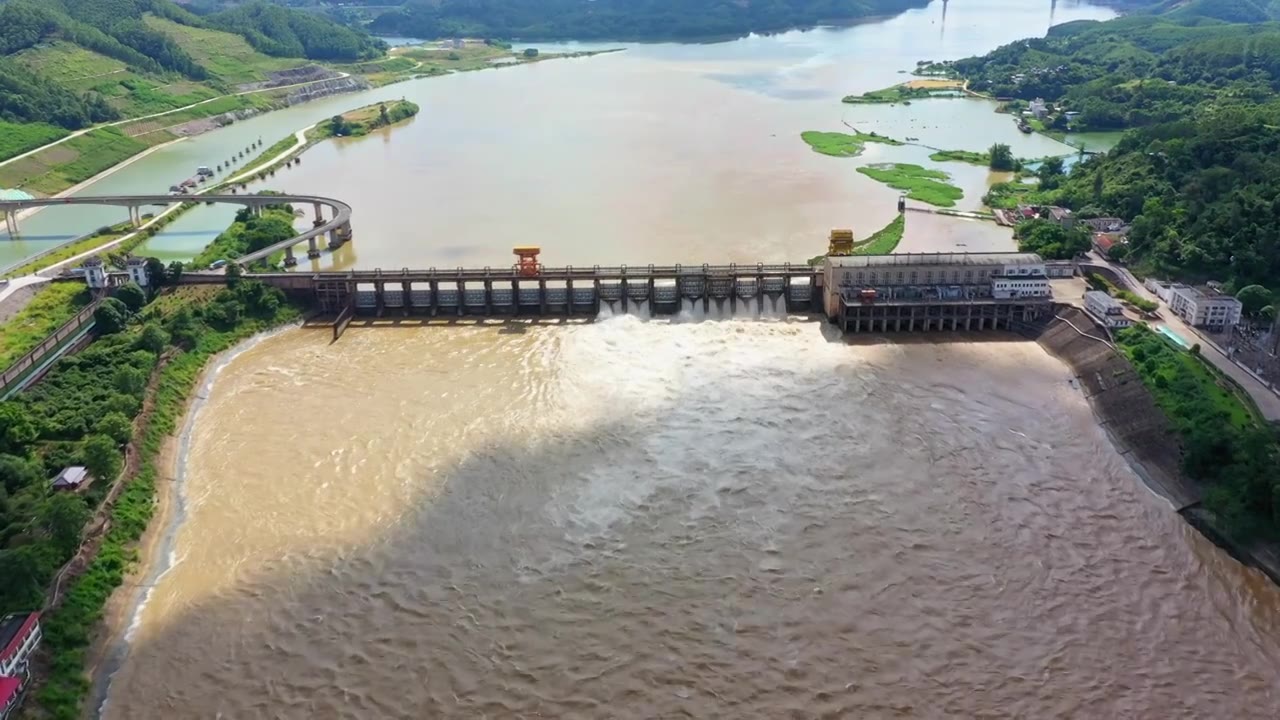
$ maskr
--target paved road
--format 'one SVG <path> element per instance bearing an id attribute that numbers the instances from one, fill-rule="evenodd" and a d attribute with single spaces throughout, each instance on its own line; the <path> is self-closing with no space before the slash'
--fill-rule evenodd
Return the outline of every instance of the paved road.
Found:
<path id="1" fill-rule="evenodd" d="M 1125 268 L 1118 266 L 1091 254 L 1091 263 L 1107 266 L 1127 281 L 1128 289 L 1145 298 L 1160 303 L 1162 321 L 1151 323 L 1156 326 L 1165 325 L 1172 331 L 1191 342 L 1200 344 L 1202 356 L 1235 381 L 1249 394 L 1265 418 L 1270 421 L 1280 421 L 1280 396 L 1249 372 L 1230 359 L 1218 344 L 1187 324 L 1178 317 Z"/>

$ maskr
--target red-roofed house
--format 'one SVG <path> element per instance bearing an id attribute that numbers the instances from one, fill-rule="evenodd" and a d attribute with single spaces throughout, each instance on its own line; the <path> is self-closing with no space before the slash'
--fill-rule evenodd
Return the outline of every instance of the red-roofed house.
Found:
<path id="1" fill-rule="evenodd" d="M 42 637 L 38 612 L 9 614 L 0 620 L 0 720 L 7 720 L 14 714 L 28 680 L 30 659 Z"/>
<path id="2" fill-rule="evenodd" d="M 0 677 L 0 720 L 6 720 L 15 714 L 22 695 L 23 682 L 19 678 L 7 677 Z"/>

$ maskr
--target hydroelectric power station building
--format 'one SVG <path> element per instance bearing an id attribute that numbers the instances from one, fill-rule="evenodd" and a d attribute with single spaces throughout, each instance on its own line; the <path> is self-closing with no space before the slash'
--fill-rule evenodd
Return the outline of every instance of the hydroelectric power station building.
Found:
<path id="1" fill-rule="evenodd" d="M 825 315 L 847 332 L 890 332 L 894 331 L 1011 329 L 1015 323 L 1031 322 L 1051 312 L 1052 296 L 1044 260 L 1034 253 L 941 253 L 828 256 L 824 262 L 821 281 Z"/>

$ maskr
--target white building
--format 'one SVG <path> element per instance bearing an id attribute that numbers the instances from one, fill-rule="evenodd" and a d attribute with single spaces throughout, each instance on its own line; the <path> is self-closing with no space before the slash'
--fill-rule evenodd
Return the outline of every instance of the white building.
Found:
<path id="1" fill-rule="evenodd" d="M 1085 310 L 1099 322 L 1108 327 L 1114 328 L 1129 327 L 1133 322 L 1123 314 L 1123 306 L 1117 301 L 1105 292 L 1091 290 L 1084 293 Z"/>
<path id="2" fill-rule="evenodd" d="M 1047 107 L 1045 101 L 1041 98 L 1036 98 L 1029 103 L 1029 109 L 1034 116 L 1039 119 L 1043 119 L 1048 113 Z"/>
<path id="3" fill-rule="evenodd" d="M 1242 306 L 1239 300 L 1229 295 L 1206 294 L 1198 289 L 1183 285 L 1175 285 L 1170 288 L 1168 303 L 1171 310 L 1189 324 L 1195 327 L 1204 327 L 1216 329 L 1228 328 L 1238 323 L 1242 314 Z"/>
<path id="4" fill-rule="evenodd" d="M 84 260 L 83 266 L 85 273 L 85 277 L 88 287 L 92 289 L 104 289 L 108 287 L 108 276 L 103 263 L 100 257 L 94 256 Z"/>
<path id="5" fill-rule="evenodd" d="M 854 297 L 863 291 L 875 291 L 877 297 L 887 300 L 935 299 L 942 301 L 982 298 L 999 299 L 1038 298 L 1049 299 L 1051 295 L 1045 260 L 1033 253 L 911 253 L 876 255 L 829 256 L 825 260 L 823 282 L 827 292 L 828 312 L 831 317 L 838 313 L 838 296 Z"/>
<path id="6" fill-rule="evenodd" d="M 148 287 L 149 281 L 146 266 L 146 259 L 138 257 L 130 257 L 127 262 L 126 268 L 129 275 L 130 281 L 141 287 Z"/>

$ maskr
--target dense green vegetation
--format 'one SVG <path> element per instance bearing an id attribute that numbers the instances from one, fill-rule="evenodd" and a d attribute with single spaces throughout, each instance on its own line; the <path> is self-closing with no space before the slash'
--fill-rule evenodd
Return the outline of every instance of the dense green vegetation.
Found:
<path id="1" fill-rule="evenodd" d="M 204 18 L 209 27 L 235 33 L 244 37 L 256 49 L 268 55 L 340 61 L 364 60 L 382 56 L 386 49 L 386 44 L 364 33 L 343 27 L 322 16 L 311 13 L 301 12 L 256 0 Z"/>
<path id="2" fill-rule="evenodd" d="M 100 618 L 106 601 L 136 558 L 130 545 L 140 537 L 151 517 L 158 470 L 156 464 L 164 439 L 175 430 L 188 397 L 208 359 L 254 333 L 297 317 L 297 309 L 287 304 L 279 291 L 256 282 L 230 279 L 233 286 L 223 290 L 184 288 L 162 297 L 139 313 L 127 332 L 97 342 L 78 356 L 77 361 L 101 345 L 100 354 L 118 354 L 111 375 L 113 387 L 136 386 L 139 372 L 148 366 L 154 370 L 156 356 L 166 359 L 154 377 L 153 406 L 150 416 L 140 425 L 135 447 L 140 461 L 136 471 L 126 478 L 126 485 L 111 513 L 111 524 L 99 551 L 84 573 L 70 585 L 60 608 L 45 620 L 45 642 L 54 661 L 47 682 L 35 696 L 41 707 L 55 718 L 76 718 L 89 687 L 83 668 L 93 626 Z M 43 582 L 22 584 L 27 595 L 40 592 Z M 91 391 L 85 383 L 77 385 L 69 379 L 65 385 L 81 393 Z M 10 552 L 24 552 L 38 541 L 34 540 Z M 101 422 L 97 427 L 108 431 L 112 423 Z M 30 601 L 13 607 L 30 607 Z"/>
<path id="3" fill-rule="evenodd" d="M 0 121 L 0 158 L 11 157 L 36 148 L 64 137 L 69 133 L 65 129 L 43 123 L 16 124 Z"/>
<path id="4" fill-rule="evenodd" d="M 197 16 L 166 0 L 6 0 L 0 4 L 0 120 L 17 123 L 42 122 L 71 130 L 121 116 L 114 95 L 159 94 L 146 104 L 167 109 L 194 102 L 193 91 L 201 100 L 227 88 L 220 76 L 195 58 L 170 29 L 183 27 L 239 36 L 263 53 L 273 56 L 349 61 L 381 56 L 386 45 L 362 32 L 340 26 L 325 17 L 256 1 L 206 17 Z M 38 58 L 29 62 L 24 51 L 36 52 L 56 40 L 80 52 L 83 59 L 99 58 L 100 69 L 68 75 L 57 68 L 44 68 Z M 211 87 L 185 87 L 184 78 L 196 83 L 207 82 Z M 113 69 L 101 68 L 102 61 L 119 64 Z M 161 92 L 159 88 L 177 86 L 177 92 Z M 130 107 L 138 115 L 145 109 Z"/>
<path id="5" fill-rule="evenodd" d="M 1183 445 L 1183 468 L 1188 476 L 1205 484 L 1205 505 L 1221 519 L 1229 533 L 1241 538 L 1261 536 L 1275 538 L 1280 530 L 1280 475 L 1275 472 L 1278 460 L 1275 431 L 1259 424 L 1228 382 L 1193 353 L 1184 351 L 1141 325 L 1116 332 L 1117 342 L 1176 429 Z"/>
<path id="6" fill-rule="evenodd" d="M 651 0 L 642 3 L 625 0 L 596 0 L 588 4 L 578 0 L 489 0 L 481 4 L 472 0 L 410 0 L 404 7 L 381 14 L 368 27 L 377 34 L 424 38 L 457 37 L 519 38 L 523 40 L 578 39 L 633 40 L 724 37 L 810 26 L 826 22 L 892 14 L 927 4 L 920 0 L 777 0 L 765 3 L 726 3 L 715 0 Z"/>
<path id="7" fill-rule="evenodd" d="M 1150 272 L 1192 278 L 1213 278 L 1232 282 L 1236 287 L 1256 283 L 1275 288 L 1280 277 L 1280 107 L 1263 106 L 1219 112 L 1212 118 L 1178 121 L 1130 131 L 1112 151 L 1079 164 L 1051 190 L 1032 190 L 1029 186 L 992 189 L 1004 196 L 1020 195 L 1077 209 L 1083 217 L 1114 216 L 1132 220 L 1128 260 Z"/>
<path id="8" fill-rule="evenodd" d="M 1092 245 L 1089 231 L 1083 226 L 1078 225 L 1069 229 L 1049 220 L 1037 218 L 1019 223 L 1016 227 L 1014 233 L 1020 251 L 1037 253 L 1046 259 L 1070 259 L 1081 253 L 1088 251 Z"/>
<path id="9" fill-rule="evenodd" d="M 935 162 L 954 161 L 961 162 L 984 167 L 989 167 L 991 160 L 990 152 L 980 152 L 961 150 L 943 150 L 934 152 L 928 157 Z"/>
<path id="10" fill-rule="evenodd" d="M 998 96 L 1028 101 L 1038 97 L 1080 114 L 1072 120 L 1057 112 L 1046 123 L 1061 129 L 1115 129 L 1212 116 L 1228 108 L 1269 100 L 1280 87 L 1280 23 L 1262 21 L 1276 18 L 1271 6 L 1240 0 L 1232 2 L 1215 1 L 1152 7 L 1151 11 L 1105 22 L 1077 21 L 1052 27 L 1046 37 L 1017 41 L 983 56 L 956 61 L 949 68 L 969 79 L 971 88 Z"/>
<path id="11" fill-rule="evenodd" d="M 893 252 L 902 239 L 905 229 L 905 214 L 899 213 L 889 224 L 874 233 L 867 241 L 856 248 L 854 254 L 860 255 L 877 254 L 888 254 Z"/>
<path id="12" fill-rule="evenodd" d="M 801 133 L 801 137 L 815 152 L 836 157 L 854 157 L 860 155 L 868 142 L 873 142 L 891 145 L 901 145 L 905 143 L 874 133 L 864 133 L 856 131 L 852 134 L 833 132 L 806 131 Z"/>
<path id="13" fill-rule="evenodd" d="M 238 211 L 232 225 L 225 231 L 221 233 L 198 255 L 192 260 L 190 267 L 194 269 L 206 268 L 216 260 L 230 260 L 285 240 L 298 234 L 293 227 L 294 214 L 288 205 L 266 206 L 261 215 L 255 216 L 248 208 Z"/>
<path id="14" fill-rule="evenodd" d="M 1108 153 L 1090 158 L 1062 176 L 1050 162 L 1041 166 L 1037 185 L 1015 181 L 994 186 L 983 200 L 992 207 L 1010 207 L 1016 203 L 1064 205 L 1083 217 L 1118 217 L 1132 222 L 1125 260 L 1144 272 L 1195 280 L 1218 279 L 1235 288 L 1257 283 L 1276 290 L 1280 285 L 1280 103 L 1280 23 L 1271 22 L 1280 15 L 1272 5 L 1240 2 L 1160 3 L 1134 15 L 1105 22 L 1075 22 L 1053 27 L 1046 38 L 1016 42 L 982 57 L 957 61 L 950 68 L 970 78 L 971 86 L 1023 100 L 1040 97 L 1081 114 L 1070 123 L 1076 128 L 1131 128 Z"/>
<path id="15" fill-rule="evenodd" d="M 953 207 L 963 196 L 963 190 L 946 182 L 950 176 L 945 172 L 924 168 L 918 165 L 901 163 L 885 163 L 856 168 L 858 172 L 864 174 L 895 189 L 905 191 L 910 198 L 941 207 Z"/>

